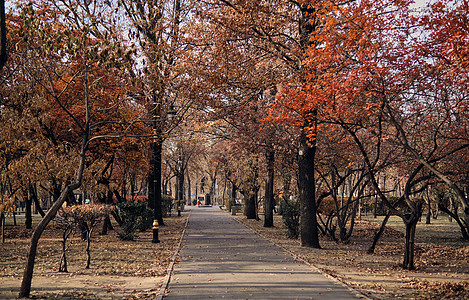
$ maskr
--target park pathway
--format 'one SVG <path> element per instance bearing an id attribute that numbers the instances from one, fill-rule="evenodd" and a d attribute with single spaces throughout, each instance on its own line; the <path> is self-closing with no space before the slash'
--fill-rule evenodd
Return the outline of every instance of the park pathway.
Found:
<path id="1" fill-rule="evenodd" d="M 180 262 L 176 264 L 169 285 L 165 299 L 315 299 L 357 299 L 347 288 L 330 280 L 306 265 L 295 261 L 292 257 L 268 241 L 256 235 L 253 231 L 238 223 L 227 213 L 221 211 L 217 208 L 201 207 L 193 207 L 180 255 Z"/>

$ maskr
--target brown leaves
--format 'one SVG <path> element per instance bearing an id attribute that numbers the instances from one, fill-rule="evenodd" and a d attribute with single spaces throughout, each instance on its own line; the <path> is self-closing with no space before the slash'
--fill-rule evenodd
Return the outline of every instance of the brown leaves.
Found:
<path id="1" fill-rule="evenodd" d="M 453 282 L 439 282 L 423 280 L 416 279 L 414 278 L 403 286 L 407 288 L 419 290 L 425 292 L 424 294 L 420 294 L 418 298 L 421 299 L 469 299 L 469 281 L 463 281 L 455 283 Z"/>
<path id="2" fill-rule="evenodd" d="M 98 235 L 94 237 L 93 246 L 93 263 L 90 269 L 84 269 L 83 262 L 85 255 L 83 250 L 86 246 L 86 242 L 75 237 L 67 255 L 70 273 L 63 274 L 57 272 L 60 255 L 60 245 L 61 231 L 57 226 L 49 225 L 40 244 L 35 274 L 34 282 L 48 288 L 43 291 L 35 291 L 32 296 L 39 298 L 76 299 L 106 299 L 114 297 L 116 299 L 155 299 L 162 281 L 179 240 L 185 221 L 184 217 L 164 219 L 167 226 L 160 227 L 160 244 L 156 245 L 152 243 L 152 231 L 141 232 L 135 242 L 121 242 L 113 231 L 108 235 Z M 10 236 L 5 244 L 0 244 L 0 275 L 3 282 L 16 282 L 12 286 L 19 286 L 24 260 L 29 239 L 29 235 L 18 227 L 9 226 L 6 231 Z M 119 226 L 114 223 L 115 228 Z"/>
<path id="3" fill-rule="evenodd" d="M 321 240 L 322 250 L 300 247 L 296 241 L 287 238 L 280 216 L 276 216 L 275 228 L 262 228 L 262 223 L 254 220 L 246 220 L 242 217 L 237 217 L 242 223 L 250 227 L 289 251 L 319 268 L 324 272 L 346 283 L 374 299 L 439 299 L 468 299 L 467 289 L 468 285 L 467 276 L 469 263 L 467 254 L 469 250 L 468 246 L 453 247 L 440 244 L 447 242 L 448 237 L 447 232 L 455 229 L 456 225 L 448 223 L 444 220 L 438 220 L 439 227 L 418 227 L 419 234 L 416 247 L 417 263 L 417 270 L 413 271 L 403 270 L 400 266 L 403 250 L 402 240 L 403 236 L 396 226 L 397 218 L 392 221 L 392 227 L 388 227 L 388 233 L 383 236 L 374 254 L 370 255 L 366 253 L 375 231 L 381 224 L 364 220 L 358 220 L 350 244 L 338 244 L 325 238 Z M 426 241 L 427 235 L 432 237 Z"/>

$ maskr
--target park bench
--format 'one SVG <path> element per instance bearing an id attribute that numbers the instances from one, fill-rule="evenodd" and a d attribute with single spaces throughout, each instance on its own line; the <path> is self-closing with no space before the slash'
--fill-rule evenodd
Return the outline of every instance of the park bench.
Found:
<path id="1" fill-rule="evenodd" d="M 237 215 L 235 214 L 239 211 L 241 211 L 242 207 L 241 205 L 235 205 L 231 206 L 231 211 L 232 215 Z"/>

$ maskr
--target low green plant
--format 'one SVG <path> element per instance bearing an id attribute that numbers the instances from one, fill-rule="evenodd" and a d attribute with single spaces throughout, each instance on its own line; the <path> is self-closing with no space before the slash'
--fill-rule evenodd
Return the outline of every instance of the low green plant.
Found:
<path id="1" fill-rule="evenodd" d="M 167 217 L 168 213 L 170 210 L 171 205 L 173 200 L 173 197 L 169 195 L 164 195 L 163 193 L 162 198 L 162 215 L 165 217 Z"/>
<path id="2" fill-rule="evenodd" d="M 135 234 L 136 230 L 145 227 L 145 226 L 141 224 L 146 222 L 146 210 L 148 210 L 147 206 L 143 203 L 129 202 L 125 202 L 117 204 L 119 215 L 123 222 L 121 226 L 123 232 L 118 233 L 118 237 L 122 240 L 134 240 L 139 236 Z"/>
<path id="3" fill-rule="evenodd" d="M 281 201 L 281 208 L 282 216 L 284 223 L 288 230 L 288 236 L 291 238 L 298 238 L 299 234 L 299 203 L 296 201 L 290 201 L 286 202 L 287 201 Z"/>
<path id="4" fill-rule="evenodd" d="M 154 214 L 153 210 L 146 206 L 145 207 L 145 208 L 142 214 L 142 215 L 137 218 L 137 228 L 141 231 L 143 232 L 144 231 L 151 228 L 153 223 L 154 215 Z"/>

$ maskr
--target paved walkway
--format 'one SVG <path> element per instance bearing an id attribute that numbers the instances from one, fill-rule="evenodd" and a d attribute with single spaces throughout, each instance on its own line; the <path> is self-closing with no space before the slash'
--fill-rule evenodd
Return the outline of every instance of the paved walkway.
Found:
<path id="1" fill-rule="evenodd" d="M 306 265 L 295 261 L 292 257 L 231 218 L 229 214 L 221 211 L 217 208 L 193 207 L 181 252 L 181 260 L 175 267 L 165 299 L 317 299 L 356 299 L 348 289 L 313 271 Z"/>

